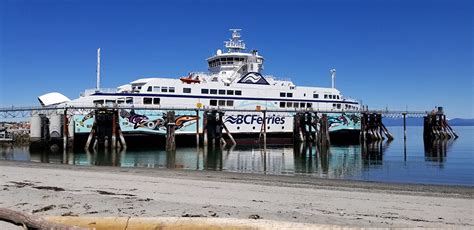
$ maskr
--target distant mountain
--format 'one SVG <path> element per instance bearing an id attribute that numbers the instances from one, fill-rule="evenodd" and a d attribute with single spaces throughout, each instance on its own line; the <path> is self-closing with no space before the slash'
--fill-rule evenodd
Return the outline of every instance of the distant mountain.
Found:
<path id="1" fill-rule="evenodd" d="M 448 122 L 449 125 L 454 126 L 474 126 L 474 119 L 470 119 L 454 118 L 455 119 L 450 119 Z M 383 123 L 387 126 L 403 126 L 403 118 L 383 118 Z M 406 125 L 409 126 L 423 126 L 423 118 L 407 118 L 406 121 Z"/>
<path id="2" fill-rule="evenodd" d="M 457 118 L 453 118 L 455 119 L 451 119 L 447 122 L 451 125 L 454 126 L 474 126 L 474 119 L 467 119 Z"/>

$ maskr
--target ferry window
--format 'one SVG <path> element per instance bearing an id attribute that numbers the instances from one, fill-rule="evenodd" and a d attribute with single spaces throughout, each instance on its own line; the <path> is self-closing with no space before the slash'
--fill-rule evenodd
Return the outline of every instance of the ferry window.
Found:
<path id="1" fill-rule="evenodd" d="M 153 98 L 153 104 L 160 104 L 160 98 Z"/>
<path id="2" fill-rule="evenodd" d="M 290 108 L 294 105 L 293 104 L 292 102 L 287 102 L 287 107 Z"/>
<path id="3" fill-rule="evenodd" d="M 225 92 L 227 91 L 223 90 L 219 90 L 219 94 L 221 95 L 225 95 Z"/>
<path id="4" fill-rule="evenodd" d="M 143 104 L 152 104 L 152 98 L 143 98 Z"/>
<path id="5" fill-rule="evenodd" d="M 138 86 L 137 89 L 140 90 L 141 90 L 142 86 Z"/>
<path id="6" fill-rule="evenodd" d="M 208 94 L 209 92 L 209 90 L 207 89 L 201 89 L 201 93 L 204 94 Z"/>
<path id="7" fill-rule="evenodd" d="M 210 105 L 213 106 L 217 106 L 217 100 L 210 100 Z"/>
<path id="8" fill-rule="evenodd" d="M 300 103 L 300 107 L 303 108 L 305 107 L 305 103 Z"/>
<path id="9" fill-rule="evenodd" d="M 285 106 L 285 102 L 280 102 L 280 108 L 284 108 Z"/>
<path id="10" fill-rule="evenodd" d="M 295 87 L 294 86 L 290 86 L 290 89 L 295 89 Z"/>
<path id="11" fill-rule="evenodd" d="M 336 108 L 336 104 L 332 104 L 333 108 Z"/>
<path id="12" fill-rule="evenodd" d="M 304 97 L 306 97 L 306 93 L 304 93 Z"/>
<path id="13" fill-rule="evenodd" d="M 152 92 L 152 86 L 150 86 L 147 88 L 147 92 Z"/>
<path id="14" fill-rule="evenodd" d="M 234 101 L 232 100 L 228 100 L 226 103 L 227 106 L 231 106 L 232 107 L 234 103 Z"/>
<path id="15" fill-rule="evenodd" d="M 153 86 L 153 92 L 159 92 L 160 91 L 160 87 L 158 86 Z"/>
<path id="16" fill-rule="evenodd" d="M 234 91 L 232 90 L 227 90 L 227 95 L 234 95 Z"/>
<path id="17" fill-rule="evenodd" d="M 324 99 L 327 99 L 328 97 L 328 95 L 326 93 L 324 96 Z"/>
<path id="18" fill-rule="evenodd" d="M 191 88 L 183 88 L 183 93 L 191 93 Z"/>
<path id="19" fill-rule="evenodd" d="M 217 90 L 215 89 L 211 89 L 210 92 L 210 94 L 217 94 Z"/>
<path id="20" fill-rule="evenodd" d="M 313 94 L 313 98 L 319 98 L 319 94 Z"/>
<path id="21" fill-rule="evenodd" d="M 168 88 L 166 87 L 161 87 L 161 92 L 168 92 Z"/>
<path id="22" fill-rule="evenodd" d="M 339 95 L 337 95 L 337 99 L 340 99 Z"/>
<path id="23" fill-rule="evenodd" d="M 242 95 L 242 92 L 240 90 L 236 90 L 235 93 L 235 95 Z"/>
<path id="24" fill-rule="evenodd" d="M 332 95 L 329 95 L 329 99 L 332 99 Z"/>
<path id="25" fill-rule="evenodd" d="M 310 108 L 312 107 L 312 103 L 307 103 L 307 106 L 305 107 Z"/>
<path id="26" fill-rule="evenodd" d="M 225 100 L 220 100 L 218 101 L 219 105 L 220 106 L 225 106 L 226 102 Z"/>
<path id="27" fill-rule="evenodd" d="M 294 107 L 297 108 L 299 108 L 299 103 L 295 102 L 297 103 L 294 103 Z"/>
<path id="28" fill-rule="evenodd" d="M 96 104 L 100 105 L 104 104 L 104 100 L 94 100 L 93 103 Z"/>
<path id="29" fill-rule="evenodd" d="M 286 95 L 286 93 L 284 92 L 280 92 L 280 97 L 285 97 Z"/>
<path id="30" fill-rule="evenodd" d="M 293 97 L 293 93 L 287 93 L 287 97 Z"/>
<path id="31" fill-rule="evenodd" d="M 341 104 L 337 104 L 337 109 L 341 109 Z"/>
<path id="32" fill-rule="evenodd" d="M 117 102 L 117 104 L 124 104 L 125 102 L 125 100 L 123 99 L 118 99 Z"/>
<path id="33" fill-rule="evenodd" d="M 169 87 L 169 91 L 170 93 L 174 93 L 175 91 L 175 87 Z"/>
<path id="34" fill-rule="evenodd" d="M 133 98 L 131 97 L 127 97 L 125 101 L 126 104 L 133 104 Z"/>
<path id="35" fill-rule="evenodd" d="M 107 106 L 113 106 L 114 103 L 115 105 L 115 100 L 106 100 L 105 102 Z"/>

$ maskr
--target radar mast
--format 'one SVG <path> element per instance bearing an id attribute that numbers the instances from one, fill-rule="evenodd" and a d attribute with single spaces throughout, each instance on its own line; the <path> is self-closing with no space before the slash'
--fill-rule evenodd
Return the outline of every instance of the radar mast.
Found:
<path id="1" fill-rule="evenodd" d="M 245 50 L 245 44 L 242 39 L 241 41 L 240 39 L 241 37 L 240 33 L 241 29 L 230 29 L 230 30 L 232 33 L 232 37 L 229 41 L 225 41 L 225 46 L 228 50 L 228 52 L 240 52 L 244 50 Z"/>

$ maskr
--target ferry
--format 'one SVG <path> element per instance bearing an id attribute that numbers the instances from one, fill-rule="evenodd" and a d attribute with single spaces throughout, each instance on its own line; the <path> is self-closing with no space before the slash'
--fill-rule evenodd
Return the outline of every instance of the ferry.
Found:
<path id="1" fill-rule="evenodd" d="M 141 78 L 113 89 L 100 89 L 100 48 L 98 53 L 97 87 L 81 94 L 79 98 L 72 100 L 57 92 L 42 95 L 38 99 L 43 106 L 56 106 L 61 107 L 74 106 L 78 107 L 85 106 L 128 108 L 120 110 L 120 128 L 125 133 L 154 133 L 165 134 L 164 117 L 165 110 L 160 112 L 159 108 L 176 108 L 177 117 L 176 122 L 177 126 L 176 134 L 196 134 L 196 121 L 200 122 L 198 129 L 202 132 L 202 119 L 197 119 L 195 109 L 211 109 L 232 110 L 225 112 L 224 123 L 231 133 L 240 134 L 260 133 L 262 123 L 266 121 L 266 133 L 273 133 L 288 134 L 293 132 L 293 115 L 299 111 L 323 111 L 329 115 L 329 134 L 350 132 L 358 135 L 360 131 L 360 117 L 358 112 L 361 108 L 359 101 L 345 97 L 334 87 L 335 69 L 330 70 L 332 81 L 332 87 L 321 87 L 297 86 L 289 79 L 279 79 L 271 75 L 264 74 L 264 57 L 256 50 L 247 50 L 246 45 L 241 38 L 241 29 L 231 29 L 231 38 L 225 42 L 225 50 L 217 49 L 214 55 L 206 59 L 208 67 L 208 72 L 192 72 L 184 76 L 173 78 Z M 89 133 L 93 124 L 93 113 L 88 114 L 78 114 L 74 116 L 74 133 Z M 257 111 L 269 110 L 264 121 L 262 113 Z"/>

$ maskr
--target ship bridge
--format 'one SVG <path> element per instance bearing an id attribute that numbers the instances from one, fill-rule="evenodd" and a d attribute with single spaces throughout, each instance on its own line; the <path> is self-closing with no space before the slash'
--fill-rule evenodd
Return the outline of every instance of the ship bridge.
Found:
<path id="1" fill-rule="evenodd" d="M 226 79 L 231 82 L 237 78 L 246 74 L 246 73 L 253 72 L 261 73 L 263 66 L 264 58 L 258 54 L 257 50 L 253 50 L 249 52 L 246 50 L 246 46 L 241 37 L 240 33 L 241 29 L 230 29 L 232 36 L 230 40 L 224 42 L 227 50 L 224 52 L 220 49 L 217 50 L 215 55 L 207 59 L 209 71 L 213 74 L 218 74 L 222 79 Z"/>

